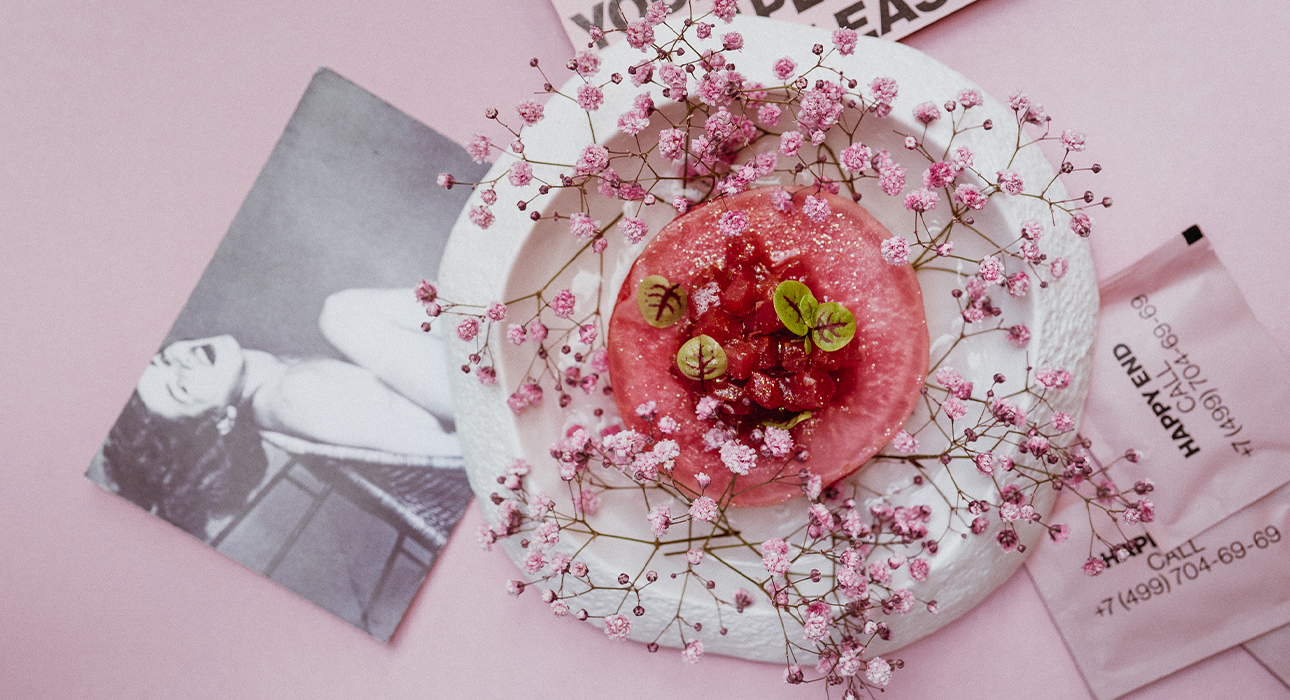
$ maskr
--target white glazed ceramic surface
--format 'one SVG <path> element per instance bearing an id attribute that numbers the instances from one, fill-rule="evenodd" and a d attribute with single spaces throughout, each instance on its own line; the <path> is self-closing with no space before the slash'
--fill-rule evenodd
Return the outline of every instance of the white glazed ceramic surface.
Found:
<path id="1" fill-rule="evenodd" d="M 1032 284 L 1030 296 L 1016 302 L 1000 292 L 992 295 L 1009 322 L 1025 321 L 1033 336 L 1024 352 L 1009 345 L 1001 333 L 991 333 L 956 346 L 945 362 L 977 385 L 979 397 L 996 372 L 1008 377 L 1003 393 L 1021 389 L 1027 367 L 1068 367 L 1076 380 L 1051 403 L 1079 418 L 1088 388 L 1088 353 L 1095 333 L 1098 298 L 1089 247 L 1059 220 L 1041 241 L 1047 255 L 1070 260 L 1070 274 L 1047 290 Z M 473 488 L 488 519 L 496 512 L 488 494 L 501 490 L 496 479 L 517 456 L 536 466 L 526 487 L 557 499 L 568 513 L 568 487 L 559 480 L 548 450 L 572 423 L 601 428 L 617 416 L 611 399 L 577 395 L 569 411 L 560 411 L 548 386 L 545 404 L 516 417 L 504 403 L 532 361 L 533 344 L 517 348 L 495 338 L 499 375 L 498 385 L 488 388 L 461 372 L 453 372 L 458 427 Z M 903 566 L 892 585 L 907 587 L 920 601 L 937 600 L 941 613 L 934 615 L 919 607 L 905 616 L 884 617 L 894 631 L 890 642 L 872 644 L 870 653 L 885 653 L 925 636 L 967 612 L 1013 574 L 1025 555 L 1005 552 L 994 541 L 998 525 L 978 537 L 946 533 L 948 511 L 937 491 L 956 493 L 943 466 L 928 464 L 930 479 L 914 487 L 915 469 L 902 462 L 871 463 L 845 482 L 866 505 L 883 497 L 895 505 L 930 504 L 936 513 L 929 529 L 940 544 L 927 581 L 912 582 Z M 544 219 L 535 223 L 513 203 L 533 196 L 536 185 L 515 189 L 502 177 L 497 186 L 496 223 L 482 232 L 463 215 L 454 228 L 439 279 L 445 298 L 479 304 L 525 296 L 548 281 L 583 243 L 568 233 L 567 220 L 552 222 L 551 215 L 579 210 L 573 195 L 560 193 L 536 200 Z M 832 56 L 828 62 L 865 86 L 875 77 L 894 77 L 901 90 L 887 119 L 866 118 L 857 137 L 871 147 L 888 149 L 907 169 L 910 185 L 915 187 L 927 162 L 903 148 L 904 134 L 920 135 L 934 154 L 943 149 L 950 132 L 947 118 L 933 123 L 925 136 L 910 111 L 925 100 L 941 104 L 974 83 L 910 47 L 861 36 L 854 56 Z M 545 121 L 525 131 L 526 154 L 534 161 L 572 163 L 591 138 L 590 125 L 601 143 L 622 149 L 631 137 L 616 130 L 617 119 L 641 90 L 626 81 L 605 86 L 605 103 L 590 117 L 570 101 L 556 96 L 547 102 Z M 682 545 L 650 558 L 655 549 L 601 538 L 579 553 L 595 580 L 611 585 L 620 572 L 659 571 L 661 580 L 640 593 L 646 615 L 633 618 L 632 639 L 651 642 L 677 611 L 681 590 L 666 574 L 685 569 Z M 680 610 L 687 621 L 703 621 L 703 632 L 685 637 L 702 639 L 708 652 L 780 662 L 785 658 L 783 621 L 798 642 L 801 636 L 763 599 L 739 614 L 725 607 L 719 616 L 710 596 L 692 587 Z M 777 85 L 769 67 L 786 54 L 803 66 L 813 64 L 812 44 L 830 45 L 828 31 L 741 15 L 730 26 L 717 26 L 711 45 L 726 31 L 741 31 L 747 43 L 732 59 L 745 77 Z M 612 230 L 603 276 L 591 254 L 563 273 L 554 289 L 570 287 L 579 298 L 578 315 L 585 313 L 600 293 L 606 318 L 629 265 L 644 245 L 629 246 Z M 973 118 L 990 117 L 998 127 L 989 133 L 979 129 L 958 136 L 954 144 L 972 146 L 980 173 L 1004 169 L 1013 152 L 1014 112 L 988 95 L 984 106 L 973 109 Z M 959 274 L 920 272 L 935 361 L 944 354 L 963 324 L 950 290 L 964 284 Z M 806 519 L 805 498 L 774 507 L 731 511 L 731 522 L 750 543 L 800 530 Z M 1013 241 L 1027 218 L 1051 223 L 1046 206 L 1032 198 L 997 195 L 975 222 L 1001 242 Z M 605 493 L 600 511 L 590 520 L 597 529 L 652 540 L 643 505 L 626 490 Z M 717 582 L 715 594 L 729 601 L 738 586 L 756 592 L 750 581 L 767 577 L 755 550 L 723 553 L 736 572 L 710 559 L 697 570 Z M 903 209 L 903 197 L 887 197 L 866 179 L 862 204 L 897 234 L 908 236 L 913 215 Z M 1010 166 L 1029 184 L 1051 181 L 1054 171 L 1037 148 L 1027 148 Z M 620 42 L 603 53 L 602 79 L 646 57 Z M 598 591 L 570 604 L 600 614 L 617 610 L 622 592 Z M 984 498 L 998 492 L 988 479 L 971 469 L 955 468 L 959 486 Z M 674 217 L 669 192 L 642 213 L 653 234 Z M 974 259 L 993 251 L 958 228 L 955 252 Z M 594 197 L 592 215 L 609 222 L 624 204 Z M 450 355 L 454 367 L 463 364 L 473 347 L 453 340 Z M 945 221 L 950 208 L 945 201 L 926 218 L 932 230 Z M 937 452 L 937 429 L 920 434 L 921 452 Z M 1034 501 L 1041 514 L 1050 511 L 1054 493 L 1045 489 Z M 1023 543 L 1032 547 L 1044 528 L 1020 527 Z M 558 182 L 558 167 L 534 166 L 537 177 Z M 651 86 L 657 106 L 670 115 L 680 111 Z M 517 564 L 526 552 L 510 539 L 502 545 Z M 513 160 L 502 158 L 487 177 L 502 176 Z M 680 641 L 674 626 L 658 641 L 675 647 Z M 657 117 L 641 138 L 647 145 L 660 128 Z M 534 307 L 513 307 L 512 318 L 528 318 Z M 579 544 L 566 534 L 559 548 L 569 552 Z M 1060 182 L 1048 189 L 1051 199 L 1065 198 Z M 920 407 L 907 425 L 924 423 L 927 414 Z M 767 139 L 756 150 L 774 150 L 779 139 Z M 601 420 L 591 414 L 596 406 L 606 409 Z M 576 79 L 563 92 L 574 94 Z"/>

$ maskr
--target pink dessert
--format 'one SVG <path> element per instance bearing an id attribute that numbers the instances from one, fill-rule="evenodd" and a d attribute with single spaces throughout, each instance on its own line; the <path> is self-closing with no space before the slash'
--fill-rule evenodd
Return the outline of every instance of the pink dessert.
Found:
<path id="1" fill-rule="evenodd" d="M 881 258 L 880 243 L 891 235 L 870 213 L 848 199 L 825 194 L 832 213 L 820 224 L 800 212 L 807 193 L 796 195 L 792 214 L 773 209 L 770 189 L 758 189 L 702 206 L 665 226 L 637 259 L 619 294 L 609 326 L 610 369 L 617 405 L 628 427 L 647 434 L 652 426 L 634 413 L 638 405 L 654 400 L 658 416 L 669 416 L 680 424 L 673 436 L 681 450 L 673 476 L 690 489 L 700 490 L 694 476 L 703 471 L 713 480 L 704 493 L 717 498 L 727 493 L 736 506 L 763 506 L 782 502 L 802 493 L 798 473 L 805 468 L 829 485 L 853 472 L 891 440 L 912 411 L 927 372 L 929 341 L 919 284 L 910 265 L 891 266 Z M 789 429 L 795 444 L 792 455 L 774 458 L 764 449 L 747 475 L 737 475 L 724 465 L 717 451 L 705 449 L 704 435 L 717 425 L 725 425 L 742 443 L 756 447 L 767 425 Z M 785 322 L 783 313 L 796 314 L 797 296 L 776 312 L 775 290 L 807 290 L 813 297 L 802 322 L 815 325 L 815 302 L 820 306 L 819 332 Z M 825 308 L 837 310 L 839 303 L 854 319 L 854 336 L 844 341 L 831 332 Z M 729 210 L 746 212 L 749 222 L 743 234 L 729 238 L 720 231 L 720 217 Z M 721 401 L 715 419 L 698 419 L 695 408 L 705 396 Z"/>

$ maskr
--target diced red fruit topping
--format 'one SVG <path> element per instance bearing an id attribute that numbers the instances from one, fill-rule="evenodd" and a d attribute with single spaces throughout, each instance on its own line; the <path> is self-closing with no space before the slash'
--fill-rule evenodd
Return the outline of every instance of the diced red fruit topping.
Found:
<path id="1" fill-rule="evenodd" d="M 787 390 L 785 394 L 785 408 L 795 412 L 823 408 L 836 393 L 837 385 L 827 371 L 818 367 L 814 367 L 804 372 L 792 375 L 788 382 Z"/>
<path id="2" fill-rule="evenodd" d="M 742 319 L 744 333 L 749 336 L 758 335 L 764 336 L 775 332 L 783 326 L 769 297 L 759 300 L 752 313 Z"/>
<path id="3" fill-rule="evenodd" d="M 784 397 L 779 381 L 762 372 L 754 371 L 751 375 L 748 385 L 752 399 L 759 405 L 767 409 L 777 409 L 783 407 Z"/>
<path id="4" fill-rule="evenodd" d="M 740 338 L 743 334 L 740 322 L 730 313 L 721 307 L 715 305 L 700 317 L 691 336 L 707 335 L 716 340 L 724 346 L 726 342 Z"/>
<path id="5" fill-rule="evenodd" d="M 742 340 L 733 340 L 722 345 L 727 357 L 727 375 L 734 380 L 747 380 L 756 366 L 757 357 L 752 343 Z"/>
<path id="6" fill-rule="evenodd" d="M 695 396 L 708 395 L 725 402 L 727 414 L 740 419 L 740 431 L 750 430 L 764 422 L 778 422 L 790 419 L 794 413 L 826 407 L 838 391 L 839 384 L 851 385 L 849 369 L 859 362 L 858 343 L 851 343 L 832 353 L 813 346 L 808 353 L 806 339 L 791 333 L 780 320 L 773 304 L 774 291 L 783 280 L 794 279 L 810 285 L 806 267 L 796 255 L 774 265 L 758 246 L 741 237 L 727 242 L 726 267 L 709 267 L 695 274 L 693 286 L 700 289 L 714 283 L 720 288 L 719 301 L 700 313 L 696 305 L 690 307 L 691 326 L 680 334 L 683 339 L 706 334 L 721 343 L 728 364 L 724 375 L 715 380 L 687 382 Z"/>
<path id="7" fill-rule="evenodd" d="M 755 354 L 755 360 L 754 365 L 756 369 L 770 369 L 777 366 L 780 362 L 777 342 L 770 336 L 763 335 L 754 337 L 749 340 Z"/>
<path id="8" fill-rule="evenodd" d="M 806 352 L 804 342 L 795 338 L 780 341 L 780 363 L 784 370 L 791 373 L 805 372 L 810 364 L 810 358 Z"/>
<path id="9" fill-rule="evenodd" d="M 736 316 L 742 316 L 747 314 L 752 310 L 757 299 L 757 288 L 754 280 L 743 276 L 735 276 L 725 287 L 721 293 L 721 306 Z"/>

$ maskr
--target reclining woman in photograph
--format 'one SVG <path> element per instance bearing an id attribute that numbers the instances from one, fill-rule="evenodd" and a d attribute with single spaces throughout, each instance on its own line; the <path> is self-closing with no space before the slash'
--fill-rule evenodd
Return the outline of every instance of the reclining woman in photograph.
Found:
<path id="1" fill-rule="evenodd" d="M 230 335 L 174 342 L 155 355 L 103 447 L 103 475 L 120 495 L 204 540 L 208 522 L 239 511 L 266 474 L 267 460 L 259 433 L 270 431 L 320 443 L 409 455 L 436 456 L 461 455 L 452 415 L 444 352 L 438 332 L 426 333 L 419 326 L 425 315 L 410 289 L 352 289 L 333 293 L 325 302 L 318 323 L 323 335 L 349 362 L 331 358 L 287 358 L 243 347 Z"/>

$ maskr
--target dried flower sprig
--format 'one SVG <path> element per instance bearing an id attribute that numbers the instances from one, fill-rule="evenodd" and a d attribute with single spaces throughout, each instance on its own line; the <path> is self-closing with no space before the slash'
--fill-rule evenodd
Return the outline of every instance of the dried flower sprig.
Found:
<path id="1" fill-rule="evenodd" d="M 861 200 L 867 187 L 903 202 L 912 226 L 881 243 L 885 262 L 956 280 L 950 293 L 962 319 L 953 338 L 933 351 L 919 411 L 874 461 L 910 467 L 910 486 L 925 486 L 941 471 L 950 475 L 949 488 L 936 487 L 937 502 L 896 505 L 847 481 L 829 485 L 810 470 L 810 454 L 794 441 L 790 426 L 767 425 L 739 438 L 719 400 L 705 396 L 695 407 L 695 417 L 710 427 L 702 442 L 735 477 L 719 489 L 702 473 L 695 488 L 674 479 L 677 416 L 661 415 L 651 401 L 634 409 L 649 431 L 629 430 L 599 407 L 577 415 L 550 451 L 565 491 L 558 500 L 532 488 L 528 461 L 514 460 L 491 496 L 497 517 L 480 531 L 481 543 L 518 542 L 526 577 L 507 584 L 515 596 L 536 585 L 555 615 L 598 620 L 609 637 L 625 640 L 645 612 L 643 593 L 667 577 L 687 597 L 709 601 L 718 629 L 708 629 L 679 603 L 646 645 L 652 653 L 669 638 L 689 664 L 700 660 L 707 634 L 727 634 L 723 620 L 756 605 L 771 605 L 784 624 L 785 681 L 820 682 L 853 698 L 886 685 L 901 663 L 866 652 L 876 639 L 891 639 L 899 617 L 920 606 L 936 614 L 938 601 L 917 599 L 911 585 L 927 579 L 941 541 L 993 534 L 1003 551 L 1025 552 L 1021 528 L 1039 528 L 1061 544 L 1070 528 L 1045 521 L 1044 491 L 1069 490 L 1119 523 L 1149 522 L 1153 516 L 1149 481 L 1122 492 L 1087 455 L 1087 441 L 1074 434 L 1075 419 L 1053 402 L 1073 382 L 1069 370 L 1027 366 L 1021 387 L 997 373 L 984 392 L 947 365 L 955 347 L 1001 334 L 1022 352 L 1031 337 L 1025 322 L 1005 322 L 999 297 L 1025 298 L 1033 281 L 1043 289 L 1067 275 L 1068 260 L 1048 257 L 1041 240 L 1056 226 L 1087 237 L 1093 228 L 1087 208 L 1112 205 L 1109 197 L 1055 198 L 1051 181 L 1031 183 L 1013 168 L 1019 153 L 1049 142 L 1061 143 L 1061 174 L 1102 169 L 1073 163 L 1085 148 L 1085 136 L 1069 129 L 1055 136 L 1043 107 L 1021 92 L 1008 101 L 1016 120 L 1006 129 L 978 115 L 985 98 L 969 87 L 940 104 L 925 101 L 912 109 L 918 133 L 890 130 L 927 163 L 918 188 L 907 187 L 908 169 L 890 152 L 859 141 L 893 111 L 900 86 L 888 77 L 863 85 L 830 65 L 830 58 L 855 52 L 857 33 L 839 28 L 804 67 L 787 56 L 773 62 L 774 86 L 747 81 L 735 66 L 746 39 L 737 31 L 714 36 L 718 21 L 731 21 L 735 4 L 719 0 L 710 14 L 684 8 L 682 21 L 667 25 L 668 7 L 659 1 L 621 33 L 643 57 L 621 73 L 602 76 L 599 55 L 584 50 L 568 63 L 574 89 L 561 90 L 534 59 L 549 99 L 568 100 L 588 115 L 590 138 L 572 162 L 544 162 L 524 145 L 525 130 L 544 120 L 545 105 L 529 99 L 515 107 L 518 123 L 487 110 L 506 138 L 473 137 L 467 149 L 477 161 L 503 157 L 511 164 L 492 179 L 466 184 L 442 174 L 440 186 L 469 185 L 480 192 L 467 217 L 482 230 L 492 226 L 500 179 L 526 194 L 514 204 L 534 221 L 567 222 L 568 235 L 581 242 L 571 258 L 532 293 L 481 307 L 448 302 L 427 281 L 416 290 L 430 317 L 455 316 L 457 338 L 473 346 L 463 370 L 494 384 L 496 342 L 533 347 L 532 359 L 506 401 L 517 415 L 543 403 L 547 387 L 574 417 L 576 390 L 611 395 L 606 327 L 603 281 L 593 293 L 578 296 L 560 280 L 568 268 L 593 255 L 600 270 L 612 231 L 634 246 L 650 234 L 645 208 L 670 206 L 680 215 L 699 205 L 723 202 L 759 183 L 775 182 L 774 208 L 822 221 L 830 214 L 824 191 Z M 730 505 L 735 494 L 762 484 L 740 482 L 754 464 L 773 465 L 771 480 L 801 485 L 806 507 L 799 527 L 784 536 L 756 542 L 738 529 Z M 578 555 L 601 539 L 631 542 L 649 552 L 633 572 L 593 571 Z M 616 123 L 628 142 L 598 140 L 591 114 L 605 107 L 604 88 L 626 80 L 642 89 Z M 607 530 L 594 518 L 606 493 L 632 492 L 649 537 Z M 976 221 L 993 200 L 1016 197 L 1042 202 L 1049 221 L 1030 219 L 1013 232 Z M 1012 158 L 999 170 L 987 171 L 961 135 L 979 131 L 1013 139 Z M 736 239 L 748 229 L 748 213 L 727 207 L 720 219 L 721 233 Z M 602 224 L 592 202 L 621 201 L 623 210 Z M 713 566 L 735 572 L 743 586 L 719 590 Z M 566 213 L 537 204 L 560 193 L 580 206 Z M 939 120 L 949 121 L 949 138 L 929 139 L 929 129 Z M 964 238 L 987 250 L 979 257 L 954 250 Z M 740 557 L 761 561 L 761 575 L 751 575 L 736 564 Z M 1101 570 L 1089 542 L 1088 574 Z M 671 103 L 662 110 L 653 102 L 652 87 Z M 939 224 L 928 213 L 940 207 L 950 214 Z M 591 610 L 581 600 L 616 601 Z M 714 303 L 689 289 L 692 302 Z"/>

